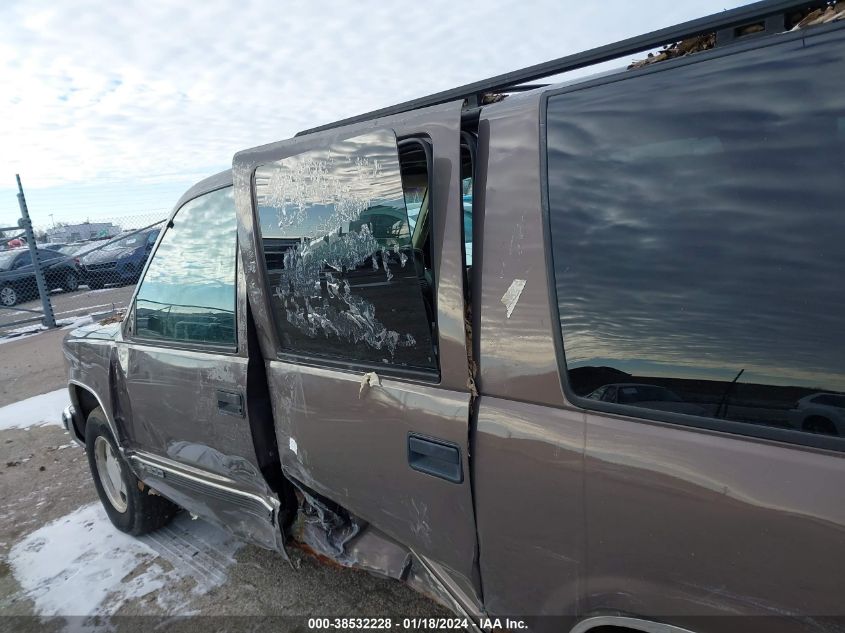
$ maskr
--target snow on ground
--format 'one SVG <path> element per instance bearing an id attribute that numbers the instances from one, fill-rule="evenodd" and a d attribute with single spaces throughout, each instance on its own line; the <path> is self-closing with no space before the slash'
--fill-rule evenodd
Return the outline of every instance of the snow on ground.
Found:
<path id="1" fill-rule="evenodd" d="M 66 387 L 58 390 L 23 400 L 0 408 L 0 430 L 15 428 L 25 428 L 36 425 L 47 425 L 52 424 L 62 426 L 61 415 L 63 410 L 70 402 L 69 394 Z"/>
<path id="2" fill-rule="evenodd" d="M 5 343 L 22 339 L 48 330 L 46 326 L 39 324 L 34 324 L 6 331 L 0 338 L 0 345 Z M 90 315 L 78 316 L 73 318 L 57 319 L 56 324 L 64 330 L 72 329 L 93 322 L 92 316 Z"/>
<path id="3" fill-rule="evenodd" d="M 7 559 L 13 574 L 26 596 L 34 602 L 37 614 L 44 616 L 111 616 L 127 601 L 147 596 L 154 592 L 157 605 L 166 613 L 173 615 L 185 614 L 191 597 L 204 594 L 227 581 L 227 571 L 242 544 L 219 528 L 200 520 L 191 521 L 189 514 L 181 513 L 165 528 L 140 538 L 131 537 L 113 527 L 101 505 L 97 503 L 81 507 L 70 514 L 36 530 L 13 546 Z"/>

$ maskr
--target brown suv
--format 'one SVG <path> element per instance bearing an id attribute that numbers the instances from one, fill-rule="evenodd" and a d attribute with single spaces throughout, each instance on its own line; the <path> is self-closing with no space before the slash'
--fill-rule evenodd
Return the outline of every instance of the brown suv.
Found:
<path id="1" fill-rule="evenodd" d="M 135 534 L 159 527 L 179 506 L 225 526 L 245 539 L 281 553 L 294 540 L 337 562 L 404 580 L 467 617 L 518 617 L 534 631 L 584 631 L 608 626 L 647 631 L 841 630 L 845 622 L 845 445 L 839 423 L 796 414 L 813 394 L 845 394 L 845 211 L 845 20 L 785 32 L 808 16 L 845 15 L 840 4 L 815 14 L 802 3 L 769 1 L 311 131 L 235 155 L 232 170 L 201 182 L 184 195 L 159 238 L 123 322 L 77 329 L 66 340 L 71 400 L 65 423 L 86 447 L 98 492 L 115 526 Z M 680 44 L 635 67 L 562 85 L 521 89 L 526 81 L 691 38 L 707 43 L 695 54 Z"/>

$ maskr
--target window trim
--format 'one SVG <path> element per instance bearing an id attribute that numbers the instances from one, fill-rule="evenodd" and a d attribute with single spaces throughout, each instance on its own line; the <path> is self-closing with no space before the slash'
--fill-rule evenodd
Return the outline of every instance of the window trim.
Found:
<path id="1" fill-rule="evenodd" d="M 431 368 L 356 360 L 330 354 L 319 354 L 286 350 L 282 343 L 282 330 L 271 300 L 269 278 L 260 225 L 256 195 L 256 172 L 260 168 L 274 162 L 309 152 L 320 147 L 310 146 L 295 153 L 255 165 L 251 172 L 249 193 L 255 231 L 256 257 L 260 266 L 262 281 L 262 290 L 265 295 L 268 313 L 273 327 L 273 339 L 275 343 L 275 356 L 273 360 L 298 365 L 344 371 L 355 374 L 359 374 L 374 371 L 383 376 L 399 378 L 427 384 L 438 384 L 441 378 L 440 355 L 436 354 L 436 368 Z M 375 127 L 352 136 L 333 140 L 333 142 L 342 141 L 365 133 L 385 130 L 391 132 L 395 139 L 395 147 L 398 157 L 402 143 L 421 145 L 426 156 L 428 175 L 428 188 L 430 200 L 433 183 L 433 152 L 431 140 L 427 134 L 398 136 L 392 127 Z M 432 349 L 439 349 L 439 330 L 435 321 L 435 328 L 431 335 Z M 435 270 L 435 299 L 437 295 L 436 289 L 438 274 Z M 435 300 L 434 312 L 437 318 L 437 308 Z M 434 212 L 434 208 L 430 208 L 430 213 Z"/>
<path id="2" fill-rule="evenodd" d="M 570 384 L 564 348 L 555 274 L 549 200 L 548 131 L 548 105 L 550 98 L 579 91 L 619 83 L 622 91 L 625 82 L 658 72 L 680 69 L 690 65 L 772 46 L 782 46 L 786 52 L 788 47 L 801 44 L 807 33 L 788 34 L 782 39 L 767 39 L 705 52 L 665 62 L 641 69 L 615 74 L 574 85 L 546 91 L 539 98 L 539 136 L 541 207 L 547 281 L 548 298 L 559 379 L 567 404 L 588 412 L 608 414 L 631 423 L 664 423 L 679 429 L 693 429 L 730 434 L 737 439 L 773 441 L 794 448 L 820 449 L 840 453 L 845 452 L 845 437 L 830 436 L 777 427 L 770 427 L 742 422 L 664 411 L 594 400 L 576 394 Z M 823 35 L 827 30 L 812 35 Z"/>
<path id="3" fill-rule="evenodd" d="M 230 356 L 238 356 L 240 348 L 239 321 L 239 288 L 238 284 L 239 264 L 239 238 L 236 230 L 234 293 L 235 340 L 233 345 L 182 341 L 169 339 L 165 340 L 146 337 L 137 334 L 136 317 L 136 306 L 138 295 L 149 268 L 167 232 L 173 228 L 173 220 L 186 205 L 203 196 L 230 188 L 234 191 L 234 184 L 228 184 L 199 193 L 186 201 L 173 212 L 169 216 L 157 236 L 153 247 L 148 256 L 123 321 L 123 337 L 129 343 L 135 343 L 156 348 L 215 353 Z M 236 229 L 237 229 L 237 212 L 235 208 Z"/>

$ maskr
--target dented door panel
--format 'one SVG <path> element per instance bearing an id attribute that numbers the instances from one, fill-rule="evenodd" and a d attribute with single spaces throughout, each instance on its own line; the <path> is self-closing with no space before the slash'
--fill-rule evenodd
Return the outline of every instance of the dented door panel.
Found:
<path id="1" fill-rule="evenodd" d="M 284 472 L 293 480 L 341 507 L 410 549 L 420 559 L 441 572 L 473 602 L 479 604 L 480 588 L 477 571 L 475 527 L 468 459 L 470 384 L 463 310 L 462 201 L 460 183 L 460 102 L 293 139 L 236 154 L 233 167 L 246 286 L 262 352 L 266 361 L 277 438 Z M 271 280 L 262 257 L 263 249 L 252 192 L 255 169 L 311 150 L 320 152 L 386 129 L 399 138 L 414 135 L 424 137 L 432 144 L 432 163 L 430 173 L 435 304 L 437 327 L 435 334 L 439 375 L 392 372 L 390 366 L 355 367 L 353 363 L 331 363 L 318 357 L 297 357 L 282 345 L 270 303 L 297 286 L 292 279 L 284 289 L 277 288 L 278 272 Z M 455 483 L 410 468 L 408 442 L 410 433 L 458 448 L 464 481 Z M 355 293 L 354 277 L 346 289 L 324 274 L 319 278 L 324 298 L 333 301 Z M 386 340 L 377 324 L 366 320 L 368 311 L 359 309 L 353 316 L 365 318 L 367 331 L 377 336 L 361 336 L 357 345 L 374 345 Z M 312 332 L 327 337 L 338 336 L 339 326 L 329 323 Z M 313 303 L 301 314 L 334 317 Z M 359 220 L 351 217 L 353 224 L 340 227 L 340 238 L 355 230 Z M 285 323 L 303 323 L 292 303 L 293 314 L 283 316 Z M 298 247 L 296 259 L 314 252 L 312 247 Z M 371 254 L 356 253 L 356 261 Z"/>
<path id="2" fill-rule="evenodd" d="M 359 374 L 272 361 L 267 366 L 283 470 L 287 476 L 337 503 L 411 549 L 414 553 L 441 562 L 455 573 L 467 577 L 474 560 L 475 546 L 472 501 L 469 491 L 469 464 L 466 449 L 466 415 L 470 394 L 441 389 L 435 386 L 410 384 L 387 378 L 380 378 L 379 384 L 363 385 Z M 408 462 L 408 435 L 422 430 L 429 436 L 461 447 L 461 468 L 465 475 L 463 483 L 458 484 L 410 469 Z"/>
<path id="3" fill-rule="evenodd" d="M 132 300 L 133 311 L 125 324 L 128 336 L 117 344 L 113 386 L 116 396 L 115 414 L 125 425 L 128 452 L 140 478 L 191 512 L 221 524 L 248 541 L 274 549 L 281 549 L 281 533 L 276 522 L 279 502 L 262 473 L 252 433 L 247 394 L 248 357 L 246 291 L 241 261 L 231 261 L 232 268 L 220 269 L 217 261 L 199 278 L 219 286 L 233 285 L 234 330 L 225 348 L 165 338 L 159 342 L 138 336 L 135 314 L 150 268 L 160 253 L 161 239 Z M 204 194 L 225 191 L 228 173 L 213 177 L 193 188 L 177 205 L 174 223 L 179 228 L 178 210 Z M 157 273 L 156 283 L 178 284 L 179 278 L 169 279 L 169 268 Z M 226 208 L 210 209 L 207 214 L 224 224 Z M 236 259 L 234 222 L 231 218 L 231 256 Z M 181 280 L 187 291 L 174 296 L 185 297 L 193 284 Z M 190 230 L 201 231 L 204 223 L 195 223 Z M 200 308 L 194 320 L 201 323 L 204 316 Z M 196 266 L 196 258 L 189 260 L 185 267 Z M 182 323 L 190 324 L 192 319 L 182 317 Z M 162 238 L 174 227 L 172 221 Z M 199 251 L 211 257 L 212 250 Z"/>

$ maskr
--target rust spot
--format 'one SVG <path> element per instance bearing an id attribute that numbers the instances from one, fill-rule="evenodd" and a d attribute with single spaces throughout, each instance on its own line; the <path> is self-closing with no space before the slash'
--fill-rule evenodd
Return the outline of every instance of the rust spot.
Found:
<path id="1" fill-rule="evenodd" d="M 307 554 L 313 557 L 322 563 L 334 568 L 339 568 L 348 569 L 346 567 L 335 560 L 325 555 L 318 552 L 308 545 L 298 540 L 293 540 L 292 544 Z"/>

